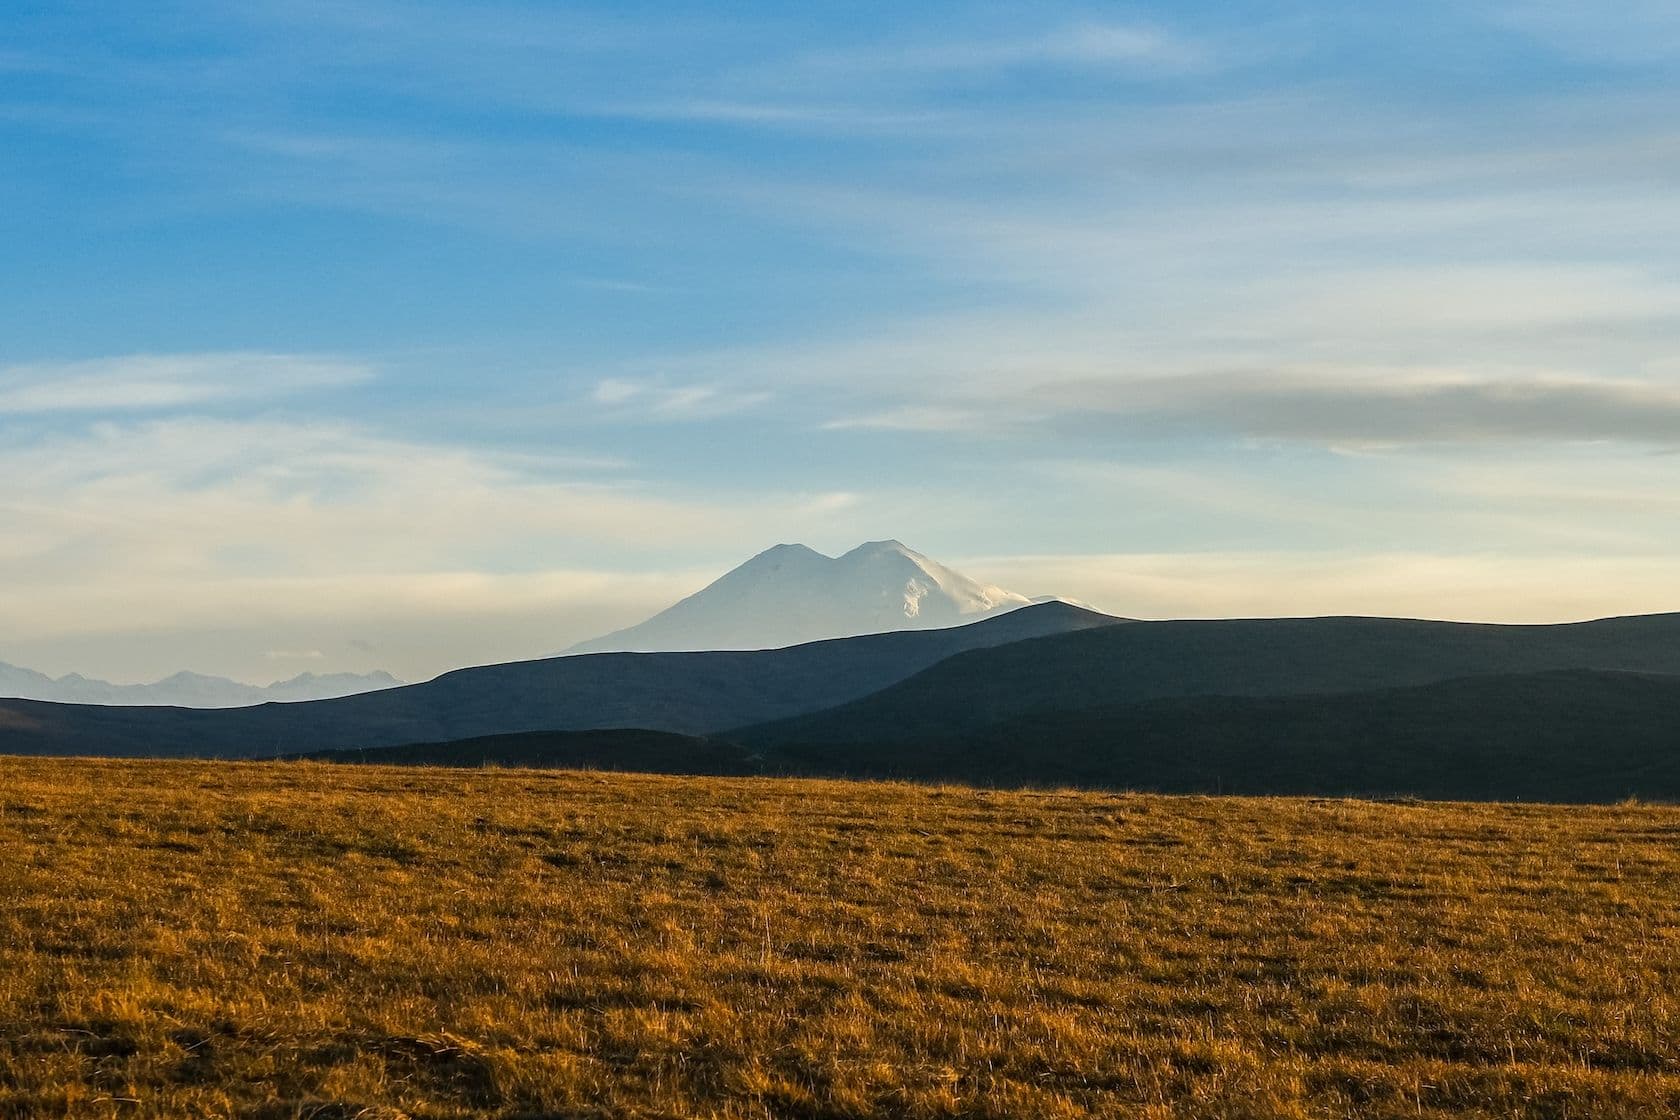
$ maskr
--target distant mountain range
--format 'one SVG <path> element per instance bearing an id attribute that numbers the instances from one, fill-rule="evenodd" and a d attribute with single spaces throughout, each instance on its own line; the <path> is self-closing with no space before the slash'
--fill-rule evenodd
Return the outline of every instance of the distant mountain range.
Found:
<path id="1" fill-rule="evenodd" d="M 1650 615 L 1538 627 L 1356 617 L 1143 622 L 1114 618 L 1062 601 L 1036 602 L 974 582 L 889 540 L 830 559 L 797 545 L 771 549 L 648 622 L 553 658 L 460 670 L 428 682 L 327 699 L 218 709 L 0 700 L 0 752 L 245 758 L 314 757 L 349 762 L 554 766 L 726 775 L 791 774 L 1190 792 L 1604 801 L 1630 796 L 1680 800 L 1680 615 Z M 588 653 L 594 646 L 757 646 L 813 629 L 823 633 L 867 625 L 881 632 L 767 648 Z M 329 683 L 308 676 L 259 691 L 263 700 Z M 216 690 L 185 677 L 199 706 Z M 97 691 L 97 683 L 68 678 L 48 685 Z"/>
<path id="2" fill-rule="evenodd" d="M 1025 596 L 977 582 L 893 540 L 865 543 L 835 559 L 798 544 L 780 544 L 750 559 L 700 591 L 640 624 L 569 648 L 567 654 L 628 651 L 651 652 L 773 649 L 833 638 L 898 631 L 948 628 L 1030 604 Z M 402 685 L 386 672 L 318 674 L 309 673 L 261 687 L 185 671 L 151 684 L 119 685 L 74 674 L 56 678 L 0 662 L 0 697 L 73 704 L 223 708 L 340 698 Z"/>
<path id="3" fill-rule="evenodd" d="M 1554 626 L 1498 626 L 1365 618 L 1144 622 L 1090 628 L 968 650 L 854 701 L 800 715 L 680 741 L 668 733 L 640 739 L 588 729 L 562 729 L 321 756 L 341 761 L 560 766 L 723 774 L 790 774 L 1190 792 L 1601 801 L 1627 797 L 1680 798 L 1680 616 L 1666 614 Z"/>
<path id="4" fill-rule="evenodd" d="M 719 775 L 782 775 L 923 780 L 995 786 L 1058 786 L 1201 794 L 1402 796 L 1453 799 L 1607 802 L 1634 796 L 1666 800 L 1680 799 L 1680 676 L 1563 670 L 1533 674 L 1461 678 L 1419 686 L 1334 694 L 1251 697 L 1176 697 L 1010 718 L 980 729 L 939 737 L 816 743 L 778 740 L 767 734 L 697 737 L 664 732 L 611 730 L 534 732 L 378 749 L 321 752 L 313 757 L 333 762 L 471 767 L 497 765 Z"/>
<path id="5" fill-rule="evenodd" d="M 299 702 L 333 698 L 400 686 L 403 682 L 382 671 L 365 674 L 339 673 L 318 675 L 310 672 L 265 686 L 251 685 L 220 677 L 182 672 L 150 684 L 121 685 L 73 674 L 57 678 L 0 662 L 0 697 L 77 704 L 227 708 L 274 702 Z"/>
<path id="6" fill-rule="evenodd" d="M 630 728 L 704 735 L 827 708 L 879 691 L 961 651 L 1087 628 L 1120 624 L 1114 617 L 1052 601 L 947 629 L 896 632 L 825 641 L 773 650 L 567 656 L 461 670 L 418 684 L 329 700 L 216 710 L 54 704 L 31 701 L 0 701 L 0 753 L 261 757 L 337 748 L 364 748 L 538 730 Z"/>
<path id="7" fill-rule="evenodd" d="M 691 596 L 638 625 L 569 648 L 567 654 L 628 651 L 645 652 L 770 649 L 823 639 L 895 631 L 950 627 L 1030 604 L 1028 597 L 977 582 L 893 540 L 866 543 L 834 559 L 801 544 L 780 544 L 750 559 Z"/>

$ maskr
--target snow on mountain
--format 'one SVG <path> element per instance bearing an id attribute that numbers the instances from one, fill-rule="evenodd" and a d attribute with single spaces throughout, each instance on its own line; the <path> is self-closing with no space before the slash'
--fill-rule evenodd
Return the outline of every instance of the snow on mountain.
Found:
<path id="1" fill-rule="evenodd" d="M 700 591 L 640 624 L 572 647 L 568 654 L 620 651 L 665 651 L 775 648 L 815 640 L 897 630 L 930 629 L 957 625 L 1029 604 L 1025 596 L 977 582 L 910 549 L 896 540 L 868 542 L 835 559 L 798 544 L 781 544 L 752 558 Z"/>
<path id="2" fill-rule="evenodd" d="M 256 686 L 218 677 L 182 672 L 151 684 L 118 685 L 73 673 L 56 679 L 0 662 L 0 697 L 86 704 L 219 708 L 333 698 L 398 686 L 403 683 L 382 670 L 367 674 L 338 673 L 320 675 L 309 673 L 265 686 Z"/>

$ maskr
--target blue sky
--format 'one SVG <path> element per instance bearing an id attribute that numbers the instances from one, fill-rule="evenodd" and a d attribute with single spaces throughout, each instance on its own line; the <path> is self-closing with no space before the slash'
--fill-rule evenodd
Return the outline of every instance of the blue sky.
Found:
<path id="1" fill-rule="evenodd" d="M 1652 2 L 698 5 L 254 2 L 245 5 L 11 3 L 0 28 L 0 656 L 0 660 L 135 680 L 186 667 L 254 679 L 381 665 L 414 679 L 460 663 L 540 654 L 639 618 L 770 543 L 798 539 L 830 552 L 889 535 L 993 582 L 1143 616 L 1350 612 L 1532 620 L 1671 608 L 1680 543 L 1680 206 L 1680 8 Z"/>

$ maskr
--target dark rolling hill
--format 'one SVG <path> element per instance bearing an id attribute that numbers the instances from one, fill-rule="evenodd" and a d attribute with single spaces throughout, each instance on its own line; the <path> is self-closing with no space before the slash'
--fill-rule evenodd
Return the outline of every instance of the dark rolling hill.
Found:
<path id="1" fill-rule="evenodd" d="M 1061 786 L 1166 792 L 1272 795 L 1398 795 L 1465 800 L 1615 801 L 1623 798 L 1680 799 L 1680 677 L 1590 670 L 1562 670 L 1543 673 L 1462 678 L 1418 686 L 1350 693 L 1247 697 L 1172 697 L 1077 711 L 1036 713 L 953 736 L 881 742 L 739 744 L 724 738 L 637 731 L 540 732 L 364 750 L 322 752 L 310 757 L 335 762 L 462 766 L 491 765 L 721 775 L 773 774 L 959 782 L 990 786 Z"/>
<path id="2" fill-rule="evenodd" d="M 963 650 L 1118 623 L 1116 619 L 1056 601 L 1027 607 L 962 627 L 877 634 L 764 651 L 582 655 L 464 669 L 421 684 L 332 700 L 217 710 L 72 705 L 0 700 L 0 753 L 252 757 L 449 740 L 517 732 L 632 727 L 699 735 L 823 708 L 868 695 Z"/>
<path id="3" fill-rule="evenodd" d="M 1014 718 L 1103 708 L 1155 699 L 1217 696 L 1246 697 L 1359 692 L 1417 685 L 1479 675 L 1518 675 L 1576 668 L 1680 675 L 1680 614 L 1607 619 L 1579 624 L 1521 626 L 1365 618 L 1324 618 L 1151 622 L 1046 637 L 957 655 L 881 691 L 831 709 L 735 730 L 733 736 L 751 744 L 847 745 L 958 739 Z"/>
<path id="4" fill-rule="evenodd" d="M 1018 716 L 961 734 L 874 742 L 777 743 L 763 747 L 774 768 L 796 773 L 966 782 L 987 785 L 1048 785 L 1171 792 L 1285 795 L 1402 795 L 1467 800 L 1613 801 L 1630 796 L 1665 800 L 1680 799 L 1680 677 L 1565 669 L 1535 674 L 1463 678 L 1423 685 L 1352 693 L 1281 696 L 1172 697 L 1089 709 Z"/>

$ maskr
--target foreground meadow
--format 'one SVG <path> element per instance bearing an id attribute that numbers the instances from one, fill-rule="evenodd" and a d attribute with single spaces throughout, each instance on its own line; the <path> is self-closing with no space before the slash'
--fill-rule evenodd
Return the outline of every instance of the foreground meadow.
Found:
<path id="1" fill-rule="evenodd" d="M 438 1117 L 1648 1117 L 1680 1113 L 1680 808 L 1582 808 L 988 792 L 894 785 L 328 765 L 0 760 L 0 1116 L 349 1118 Z"/>

